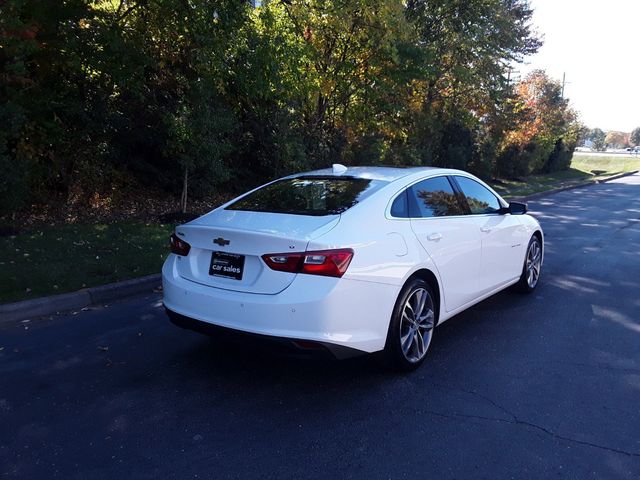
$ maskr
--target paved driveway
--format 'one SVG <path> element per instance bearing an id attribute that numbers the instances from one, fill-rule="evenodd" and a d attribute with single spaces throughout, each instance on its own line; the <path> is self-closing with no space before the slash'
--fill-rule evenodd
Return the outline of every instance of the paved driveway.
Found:
<path id="1" fill-rule="evenodd" d="M 366 357 L 342 362 L 303 361 L 242 349 L 222 355 L 204 337 L 170 326 L 155 295 L 97 309 L 0 327 L 0 477 L 17 478 L 426 478 L 443 479 L 640 478 L 640 175 L 603 184 L 546 197 L 529 205 L 542 221 L 547 235 L 547 254 L 541 286 L 532 296 L 502 292 L 437 328 L 428 361 L 418 372 L 406 375 L 390 374 Z"/>

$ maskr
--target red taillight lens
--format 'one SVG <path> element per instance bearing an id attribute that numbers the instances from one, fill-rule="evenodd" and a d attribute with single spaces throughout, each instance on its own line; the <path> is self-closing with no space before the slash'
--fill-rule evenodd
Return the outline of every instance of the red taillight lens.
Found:
<path id="1" fill-rule="evenodd" d="M 294 273 L 300 273 L 336 277 L 342 277 L 346 271 L 350 263 L 354 253 L 352 249 L 338 249 L 334 250 L 312 251 L 301 253 L 292 253 L 270 254 L 263 255 L 262 257 L 266 264 L 273 270 Z"/>
<path id="2" fill-rule="evenodd" d="M 175 233 L 170 236 L 170 240 L 171 252 L 178 255 L 183 256 L 187 256 L 190 250 L 190 245 L 186 242 L 178 237 Z"/>

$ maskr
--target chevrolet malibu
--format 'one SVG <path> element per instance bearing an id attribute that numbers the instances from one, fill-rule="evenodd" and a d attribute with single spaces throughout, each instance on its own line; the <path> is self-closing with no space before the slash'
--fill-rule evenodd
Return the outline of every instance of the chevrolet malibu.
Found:
<path id="1" fill-rule="evenodd" d="M 275 338 L 300 350 L 325 349 L 340 359 L 358 353 L 381 352 L 388 362 L 401 369 L 414 369 L 423 362 L 437 325 L 486 298 L 510 286 L 522 292 L 532 292 L 538 283 L 543 259 L 543 232 L 537 220 L 527 214 L 526 204 L 508 203 L 479 179 L 464 171 L 435 168 L 344 167 L 336 164 L 330 169 L 303 173 L 276 180 L 243 195 L 186 224 L 178 226 L 171 238 L 171 252 L 162 271 L 165 310 L 176 325 L 203 332 L 232 330 Z"/>

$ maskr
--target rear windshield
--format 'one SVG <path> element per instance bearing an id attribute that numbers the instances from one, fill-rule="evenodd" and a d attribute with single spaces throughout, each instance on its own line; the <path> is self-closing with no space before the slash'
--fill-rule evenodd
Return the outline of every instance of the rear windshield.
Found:
<path id="1" fill-rule="evenodd" d="M 305 176 L 280 180 L 261 188 L 226 207 L 227 210 L 238 210 L 320 216 L 340 214 L 353 206 L 388 182 L 353 177 L 317 176 Z"/>

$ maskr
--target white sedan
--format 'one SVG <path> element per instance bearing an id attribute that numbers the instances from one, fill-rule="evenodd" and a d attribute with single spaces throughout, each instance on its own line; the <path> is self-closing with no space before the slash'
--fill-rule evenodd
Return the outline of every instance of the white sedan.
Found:
<path id="1" fill-rule="evenodd" d="M 505 202 L 495 191 L 471 174 L 458 170 L 434 168 L 347 167 L 336 165 L 329 169 L 303 173 L 276 180 L 247 193 L 186 224 L 178 226 L 171 238 L 171 252 L 162 269 L 164 304 L 172 321 L 180 326 L 203 332 L 232 330 L 276 338 L 302 350 L 325 349 L 340 359 L 355 353 L 382 351 L 391 364 L 403 369 L 413 369 L 423 361 L 437 325 L 486 298 L 512 285 L 526 293 L 536 288 L 542 267 L 544 236 L 538 221 L 526 214 L 526 204 Z"/>

